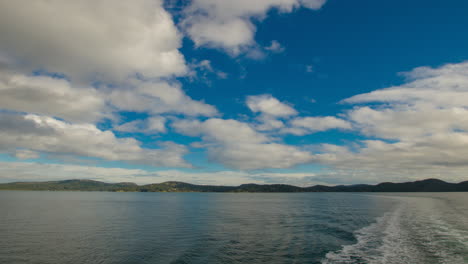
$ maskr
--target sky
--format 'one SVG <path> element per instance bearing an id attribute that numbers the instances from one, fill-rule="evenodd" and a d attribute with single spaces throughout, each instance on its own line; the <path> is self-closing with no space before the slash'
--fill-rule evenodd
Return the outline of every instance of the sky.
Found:
<path id="1" fill-rule="evenodd" d="M 102 0 L 98 1 L 19 0 L 0 2 L 0 182 L 82 179 L 143 184 L 170 181 L 181 181 L 198 184 L 235 185 L 246 183 L 282 183 L 300 186 L 412 181 L 428 178 L 457 182 L 468 180 L 468 11 L 468 2 L 463 0 L 436 1 L 432 0 L 356 0 L 352 1 L 324 0 L 191 0 Z"/>

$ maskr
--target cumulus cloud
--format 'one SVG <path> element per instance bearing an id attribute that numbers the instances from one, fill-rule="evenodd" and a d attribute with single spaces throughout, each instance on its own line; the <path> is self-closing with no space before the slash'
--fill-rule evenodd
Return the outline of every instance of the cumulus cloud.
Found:
<path id="1" fill-rule="evenodd" d="M 324 117 L 299 117 L 294 119 L 290 121 L 291 126 L 282 132 L 298 135 L 303 135 L 333 129 L 343 129 L 347 130 L 351 129 L 351 124 L 347 121 L 331 116 Z"/>
<path id="2" fill-rule="evenodd" d="M 194 60 L 189 66 L 191 70 L 189 74 L 189 76 L 192 80 L 196 79 L 200 79 L 206 82 L 206 83 L 210 83 L 209 76 L 212 75 L 216 76 L 219 79 L 226 79 L 229 75 L 225 72 L 215 69 L 212 65 L 210 60 L 204 60 L 198 61 Z"/>
<path id="3" fill-rule="evenodd" d="M 115 80 L 138 74 L 148 77 L 163 77 L 183 74 L 187 71 L 184 58 L 178 49 L 181 45 L 181 37 L 169 13 L 164 10 L 161 1 L 153 0 L 120 1 L 106 0 L 97 2 L 89 0 L 77 1 L 63 1 L 59 0 L 41 1 L 0 1 L 0 35 L 2 39 L 0 46 L 1 51 L 10 55 L 17 62 L 17 66 L 28 69 L 45 69 L 49 71 L 63 73 L 75 80 Z"/>
<path id="4" fill-rule="evenodd" d="M 398 182 L 412 180 L 418 180 L 422 178 L 437 178 L 449 181 L 456 182 L 465 180 L 468 173 L 467 146 L 468 134 L 449 134 L 427 137 L 420 140 L 412 141 L 404 141 L 393 143 L 387 142 L 380 140 L 363 140 L 359 145 L 341 150 L 342 146 L 328 147 L 324 149 L 322 154 L 316 154 L 317 162 L 325 165 L 329 165 L 330 169 L 327 173 L 332 178 L 337 178 L 341 179 L 343 183 L 354 183 L 358 182 L 367 183 L 375 183 L 385 181 L 393 181 Z"/>
<path id="5" fill-rule="evenodd" d="M 217 114 L 216 108 L 203 102 L 194 100 L 185 94 L 180 85 L 176 83 L 169 83 L 165 81 L 153 81 L 127 80 L 127 84 L 123 87 L 103 88 L 98 89 L 90 87 L 83 87 L 74 85 L 69 81 L 63 78 L 40 75 L 27 75 L 5 70 L 0 70 L 0 109 L 12 110 L 20 112 L 39 114 L 57 117 L 74 122 L 96 122 L 103 118 L 109 118 L 113 116 L 115 111 L 121 110 L 125 111 L 148 112 L 154 114 L 171 113 L 195 116 L 199 115 L 212 116 Z"/>
<path id="6" fill-rule="evenodd" d="M 264 94 L 266 95 L 247 96 L 247 105 L 252 112 L 264 114 L 277 117 L 284 117 L 298 114 L 296 110 L 290 106 L 286 104 L 281 102 L 277 99 L 270 95 Z"/>
<path id="7" fill-rule="evenodd" d="M 86 157 L 172 167 L 191 167 L 182 157 L 187 153 L 187 147 L 169 142 L 161 142 L 159 149 L 143 148 L 140 142 L 132 138 L 118 138 L 112 132 L 98 129 L 95 124 L 109 118 L 114 122 L 118 119 L 119 112 L 126 111 L 146 113 L 150 118 L 122 124 L 113 129 L 128 132 L 139 132 L 150 134 L 166 132 L 164 115 L 215 116 L 218 112 L 216 108 L 203 102 L 192 99 L 173 78 L 190 74 L 183 55 L 179 52 L 182 37 L 169 14 L 162 6 L 162 1 L 156 0 L 119 1 L 90 1 L 68 2 L 53 0 L 31 2 L 30 1 L 0 2 L 0 35 L 4 36 L 0 43 L 0 110 L 18 114 L 1 114 L 0 145 L 1 150 L 22 159 L 36 158 L 42 154 L 64 159 L 69 156 Z M 209 64 L 204 63 L 203 68 L 214 71 Z"/>
<path id="8" fill-rule="evenodd" d="M 27 115 L 5 114 L 0 114 L 0 149 L 2 152 L 13 153 L 20 149 L 49 154 L 70 155 L 82 157 L 92 157 L 107 160 L 117 160 L 157 166 L 178 167 L 192 167 L 182 158 L 187 152 L 187 147 L 170 142 L 161 142 L 161 149 L 152 149 L 142 148 L 140 142 L 132 138 L 118 138 L 110 131 L 103 131 L 99 129 L 94 125 L 85 123 L 77 124 L 72 124 L 49 117 L 29 114 Z"/>
<path id="9" fill-rule="evenodd" d="M 246 102 L 247 105 L 250 110 L 255 113 L 261 113 L 256 118 L 256 122 L 253 127 L 258 131 L 277 131 L 285 127 L 285 124 L 283 120 L 281 120 L 297 114 L 296 110 L 290 106 L 280 101 L 274 97 L 265 93 L 264 95 L 248 96 Z"/>
<path id="10" fill-rule="evenodd" d="M 107 109 L 104 96 L 95 89 L 88 87 L 74 87 L 68 80 L 46 76 L 33 76 L 15 73 L 0 69 L 0 109 L 5 109 L 23 112 L 33 113 L 53 116 L 62 118 L 67 120 L 81 122 L 86 121 L 91 122 L 96 121 L 101 118 L 110 115 L 109 109 Z"/>
<path id="11" fill-rule="evenodd" d="M 406 139 L 410 140 L 415 138 L 456 131 L 468 131 L 468 109 L 460 107 L 439 108 L 432 105 L 426 105 L 413 107 L 398 105 L 393 105 L 393 107 L 381 109 L 373 109 L 369 107 L 363 107 L 357 108 L 349 112 L 349 118 L 353 121 L 363 134 L 374 137 L 388 139 Z"/>
<path id="12" fill-rule="evenodd" d="M 434 177 L 454 181 L 465 180 L 468 173 L 468 62 L 456 64 L 448 64 L 435 68 L 421 67 L 403 75 L 407 77 L 407 82 L 401 85 L 354 96 L 343 101 L 347 103 L 372 103 L 372 105 L 356 106 L 347 113 L 348 118 L 356 129 L 364 135 L 373 138 L 361 141 L 348 148 L 338 147 L 331 148 L 327 146 L 319 157 L 322 162 L 332 165 L 340 175 L 358 181 L 362 179 L 370 181 L 385 180 L 405 180 L 413 178 Z"/>
<path id="13" fill-rule="evenodd" d="M 347 103 L 378 103 L 375 107 L 365 106 L 356 107 L 348 113 L 349 118 L 359 127 L 364 134 L 380 138 L 406 140 L 446 133 L 468 131 L 467 111 L 468 105 L 468 63 L 464 63 L 444 65 L 438 68 L 421 67 L 403 75 L 408 77 L 409 81 L 401 85 L 354 96 L 343 101 Z"/>
<path id="14" fill-rule="evenodd" d="M 109 93 L 110 102 L 119 109 L 127 111 L 144 112 L 148 112 L 152 114 L 170 113 L 181 114 L 192 116 L 196 116 L 200 115 L 207 116 L 213 116 L 218 114 L 216 108 L 203 102 L 194 100 L 185 94 L 179 83 L 170 83 L 162 81 L 147 81 L 133 80 L 127 84 L 127 88 L 117 89 L 112 89 Z"/>
<path id="15" fill-rule="evenodd" d="M 276 53 L 280 53 L 284 51 L 285 49 L 278 41 L 274 40 L 272 41 L 270 46 L 265 47 L 265 51 L 266 50 Z"/>
<path id="16" fill-rule="evenodd" d="M 275 132 L 278 134 L 291 134 L 301 136 L 331 129 L 351 129 L 351 123 L 342 119 L 331 116 L 319 117 L 292 117 L 299 114 L 296 110 L 290 106 L 282 102 L 270 95 L 259 95 L 255 96 L 247 96 L 247 105 L 252 112 L 261 114 L 255 118 L 257 122 L 253 125 L 257 131 Z"/>
<path id="17" fill-rule="evenodd" d="M 146 119 L 142 120 L 136 120 L 125 123 L 113 128 L 114 130 L 124 132 L 152 134 L 162 133 L 166 133 L 166 125 L 165 127 L 166 118 L 159 116 L 154 117 L 150 117 Z"/>
<path id="18" fill-rule="evenodd" d="M 257 45 L 254 39 L 256 28 L 252 21 L 253 18 L 260 19 L 264 17 L 270 9 L 274 9 L 284 13 L 292 12 L 296 8 L 303 7 L 316 10 L 321 8 L 326 0 L 265 0 L 253 1 L 243 0 L 239 1 L 219 0 L 194 0 L 185 10 L 185 17 L 182 23 L 184 29 L 197 46 L 205 46 L 223 49 L 233 55 L 237 55 L 248 50 Z M 229 31 L 229 35 L 224 33 Z M 279 46 L 274 49 L 278 50 Z"/>
<path id="19" fill-rule="evenodd" d="M 271 138 L 254 130 L 252 127 L 245 123 L 234 120 L 228 120 L 213 118 L 203 122 L 197 121 L 180 120 L 173 123 L 174 128 L 180 133 L 192 136 L 201 136 L 204 141 L 204 145 L 208 150 L 209 159 L 221 163 L 228 167 L 243 170 L 251 170 L 265 168 L 286 168 L 311 161 L 313 157 L 309 152 L 301 150 L 297 147 L 274 142 Z"/>
<path id="20" fill-rule="evenodd" d="M 109 117 L 109 106 L 117 111 L 127 111 L 148 112 L 152 114 L 169 113 L 212 116 L 217 112 L 214 107 L 192 99 L 183 91 L 179 84 L 170 81 L 173 77 L 188 74 L 187 67 L 183 56 L 178 50 L 181 46 L 181 35 L 174 24 L 171 16 L 162 6 L 162 2 L 157 0 L 117 1 L 104 0 L 97 3 L 93 1 L 66 2 L 57 0 L 28 2 L 21 0 L 0 3 L 0 35 L 4 36 L 0 44 L 0 78 L 1 108 L 23 112 L 42 114 L 79 122 L 95 122 L 104 117 Z M 67 78 L 49 77 L 57 75 Z"/>
<path id="21" fill-rule="evenodd" d="M 277 131 L 281 129 L 285 128 L 285 123 L 281 120 L 280 120 L 273 116 L 267 115 L 261 115 L 256 118 L 258 122 L 259 123 L 254 124 L 254 128 L 258 131 Z"/>
<path id="22" fill-rule="evenodd" d="M 213 117 L 219 115 L 216 107 L 188 96 L 174 77 L 213 74 L 225 79 L 225 73 L 215 70 L 207 59 L 187 65 L 180 51 L 182 36 L 160 0 L 112 1 L 42 1 L 0 1 L 0 111 L 0 150 L 21 159 L 33 159 L 46 155 L 86 157 L 172 167 L 191 167 L 182 157 L 188 152 L 187 147 L 164 141 L 159 149 L 143 148 L 140 142 L 132 138 L 118 138 L 111 132 L 100 129 L 94 124 L 121 111 L 148 113 L 149 119 L 131 121 L 114 127 L 117 132 L 166 133 L 166 115 L 205 116 L 206 120 L 175 120 L 172 126 L 182 134 L 203 138 L 198 145 L 207 149 L 209 158 L 228 167 L 244 170 L 268 168 L 285 168 L 304 163 L 316 162 L 330 166 L 332 175 L 354 179 L 409 179 L 411 175 L 433 177 L 455 180 L 468 172 L 468 93 L 468 62 L 443 65 L 439 67 L 420 67 L 402 75 L 407 79 L 402 84 L 346 98 L 343 102 L 354 106 L 340 116 L 302 117 L 293 107 L 269 95 L 247 96 L 246 105 L 256 115 L 253 124 Z M 225 50 L 234 56 L 244 53 L 248 57 L 262 56 L 263 52 L 281 52 L 285 48 L 274 40 L 264 48 L 255 42 L 255 20 L 261 20 L 273 9 L 285 14 L 301 7 L 315 9 L 322 8 L 325 0 L 261 0 L 257 1 L 193 0 L 182 12 L 180 27 L 197 45 Z M 315 154 L 279 141 L 279 137 L 285 134 L 304 135 L 331 129 L 354 129 L 369 139 L 355 142 L 345 147 L 323 144 Z M 315 69 L 307 64 L 305 71 L 311 72 Z"/>
<path id="23" fill-rule="evenodd" d="M 360 94 L 344 100 L 345 103 L 361 103 L 376 102 L 397 104 L 399 105 L 420 106 L 425 105 L 433 107 L 440 107 L 444 108 L 451 107 L 468 107 L 468 100 L 467 102 L 468 95 L 468 62 L 456 64 L 448 64 L 437 68 L 423 67 L 417 68 L 410 72 L 401 74 L 407 77 L 409 82 L 401 85 L 378 90 L 368 93 Z"/>

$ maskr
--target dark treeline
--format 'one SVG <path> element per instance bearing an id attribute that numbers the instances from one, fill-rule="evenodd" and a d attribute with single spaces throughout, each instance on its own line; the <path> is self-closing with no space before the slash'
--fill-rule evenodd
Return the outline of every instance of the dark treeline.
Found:
<path id="1" fill-rule="evenodd" d="M 290 185 L 280 184 L 263 185 L 255 184 L 244 184 L 237 186 L 228 186 L 198 185 L 175 181 L 144 185 L 137 185 L 134 183 L 106 183 L 98 181 L 88 180 L 72 180 L 37 182 L 17 182 L 0 184 L 0 190 L 25 190 L 48 191 L 100 191 L 123 192 L 463 192 L 468 191 L 468 181 L 457 183 L 450 183 L 435 179 L 428 179 L 419 181 L 400 183 L 392 183 L 388 182 L 375 185 L 360 184 L 356 185 L 346 185 L 330 186 L 318 185 L 307 187 L 299 187 Z"/>

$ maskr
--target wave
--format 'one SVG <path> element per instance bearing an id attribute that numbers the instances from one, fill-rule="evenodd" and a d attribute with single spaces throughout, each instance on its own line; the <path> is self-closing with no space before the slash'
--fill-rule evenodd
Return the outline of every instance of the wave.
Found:
<path id="1" fill-rule="evenodd" d="M 452 224 L 454 222 L 460 223 L 459 219 L 445 219 L 449 216 L 454 217 L 456 213 L 446 213 L 447 207 L 441 200 L 423 197 L 391 197 L 399 200 L 398 205 L 391 211 L 376 219 L 377 222 L 354 232 L 357 243 L 343 246 L 339 251 L 327 253 L 322 262 L 324 264 L 349 264 L 353 263 L 386 264 L 403 264 L 448 263 L 446 264 L 468 263 L 468 234 L 466 230 Z"/>

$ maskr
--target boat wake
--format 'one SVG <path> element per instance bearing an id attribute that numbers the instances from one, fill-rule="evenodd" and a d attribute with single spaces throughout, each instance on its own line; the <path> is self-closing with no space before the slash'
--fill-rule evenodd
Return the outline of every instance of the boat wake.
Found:
<path id="1" fill-rule="evenodd" d="M 398 204 L 393 211 L 386 213 L 372 224 L 355 232 L 357 243 L 343 246 L 341 250 L 328 253 L 322 263 L 327 264 L 363 263 L 378 264 L 412 264 L 439 263 L 456 264 L 468 263 L 468 230 L 464 229 L 463 225 L 457 225 L 463 222 L 463 215 L 447 212 L 448 208 L 444 201 L 432 198 L 420 197 L 391 197 L 399 200 Z"/>

